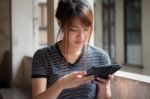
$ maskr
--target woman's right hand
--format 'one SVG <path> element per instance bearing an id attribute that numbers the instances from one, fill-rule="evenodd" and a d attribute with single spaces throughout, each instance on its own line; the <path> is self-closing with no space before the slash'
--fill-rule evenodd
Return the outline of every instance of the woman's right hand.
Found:
<path id="1" fill-rule="evenodd" d="M 86 71 L 75 71 L 77 72 L 73 72 L 64 76 L 57 81 L 62 89 L 65 89 L 77 87 L 84 84 L 89 82 L 93 80 L 94 80 L 94 76 L 84 76 L 87 74 Z"/>

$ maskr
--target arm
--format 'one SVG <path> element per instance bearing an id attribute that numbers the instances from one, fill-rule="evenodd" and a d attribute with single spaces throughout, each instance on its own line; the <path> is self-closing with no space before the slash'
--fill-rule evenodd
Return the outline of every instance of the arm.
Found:
<path id="1" fill-rule="evenodd" d="M 46 78 L 33 78 L 32 81 L 32 87 L 33 95 L 33 99 L 56 99 L 59 94 L 60 94 L 63 89 L 78 87 L 79 86 L 89 82 L 95 79 L 94 78 L 93 76 L 83 76 L 87 74 L 83 71 L 79 71 L 81 72 L 73 72 L 64 76 L 58 80 L 47 89 L 46 90 L 47 80 Z M 78 75 L 81 75 L 79 78 Z"/>
<path id="2" fill-rule="evenodd" d="M 46 90 L 47 80 L 46 78 L 33 78 L 32 81 L 32 91 L 33 99 L 56 99 L 56 98 L 60 93 L 62 90 L 62 89 L 58 82 L 57 81 L 47 89 Z"/>

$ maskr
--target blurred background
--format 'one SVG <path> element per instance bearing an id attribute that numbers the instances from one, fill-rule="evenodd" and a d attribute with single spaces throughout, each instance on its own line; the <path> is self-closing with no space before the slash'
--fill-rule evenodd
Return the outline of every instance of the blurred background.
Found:
<path id="1" fill-rule="evenodd" d="M 113 99 L 149 99 L 150 95 L 150 32 L 150 0 L 88 0 L 92 7 L 94 15 L 94 29 L 90 44 L 102 48 L 107 51 L 113 63 L 121 64 L 123 67 L 120 71 L 115 74 L 115 78 L 111 84 L 113 96 Z M 35 51 L 40 48 L 47 46 L 56 42 L 57 40 L 58 27 L 57 22 L 55 18 L 55 11 L 57 6 L 58 0 L 0 0 L 0 99 L 31 99 L 32 94 L 31 85 L 31 71 L 32 57 Z"/>

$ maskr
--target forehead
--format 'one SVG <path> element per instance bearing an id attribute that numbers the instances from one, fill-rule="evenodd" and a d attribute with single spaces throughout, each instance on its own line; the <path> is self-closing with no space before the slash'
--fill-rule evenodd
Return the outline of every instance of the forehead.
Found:
<path id="1" fill-rule="evenodd" d="M 71 20 L 71 24 L 69 24 L 73 27 L 87 27 L 81 20 L 80 18 L 74 18 Z"/>

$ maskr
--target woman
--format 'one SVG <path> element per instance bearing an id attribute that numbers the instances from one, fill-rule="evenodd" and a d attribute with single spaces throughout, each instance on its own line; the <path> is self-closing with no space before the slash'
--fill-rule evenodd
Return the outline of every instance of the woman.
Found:
<path id="1" fill-rule="evenodd" d="M 105 52 L 101 49 L 88 45 L 89 40 L 92 32 L 93 20 L 93 16 L 90 5 L 89 4 L 87 0 L 59 0 L 58 7 L 56 11 L 56 16 L 60 29 L 60 33 L 62 33 L 62 40 L 59 41 L 55 44 L 45 48 L 40 49 L 36 51 L 33 58 L 32 75 L 32 81 L 33 99 L 111 99 L 110 81 L 112 78 L 110 75 L 109 79 L 95 78 L 92 76 L 86 76 L 86 70 L 91 67 L 96 66 L 104 65 L 106 64 L 110 64 L 110 60 L 106 52 Z"/>

